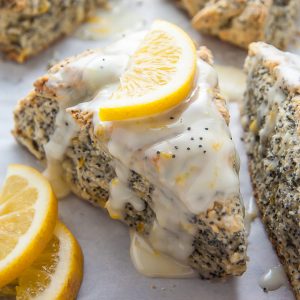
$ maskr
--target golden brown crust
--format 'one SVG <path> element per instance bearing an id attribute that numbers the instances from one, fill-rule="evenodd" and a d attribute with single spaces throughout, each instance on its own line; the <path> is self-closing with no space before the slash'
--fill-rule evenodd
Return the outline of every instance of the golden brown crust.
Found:
<path id="1" fill-rule="evenodd" d="M 219 89 L 215 89 L 214 92 L 215 96 L 214 98 L 214 102 L 221 115 L 222 115 L 225 120 L 227 125 L 229 124 L 230 119 L 230 115 L 228 109 L 226 105 L 226 99 L 220 94 Z M 213 66 L 213 56 L 211 52 L 207 47 L 203 46 L 202 46 L 198 49 L 197 53 L 198 57 L 203 60 L 209 64 Z"/>
<path id="2" fill-rule="evenodd" d="M 194 17 L 192 21 L 193 26 L 200 31 L 209 32 L 219 36 L 222 40 L 231 42 L 242 47 L 247 48 L 248 44 L 254 41 L 261 40 L 265 40 L 264 31 L 267 19 L 268 12 L 272 2 L 269 0 L 264 3 L 259 3 L 249 2 L 246 0 L 228 0 L 226 1 L 218 1 L 215 5 L 210 5 L 199 11 Z M 224 26 L 230 19 L 231 21 L 231 26 Z"/>
<path id="3" fill-rule="evenodd" d="M 18 51 L 8 48 L 10 49 L 0 49 L 0 51 L 3 51 L 5 55 L 5 58 L 13 61 L 17 63 L 22 64 L 26 62 L 29 59 L 44 51 L 50 47 L 55 45 L 55 44 L 60 42 L 66 35 L 67 34 L 62 34 L 61 36 L 45 45 L 37 50 L 33 52 L 32 52 L 29 51 L 25 48 L 21 50 L 16 50 Z M 76 29 L 75 27 L 74 31 Z"/>
<path id="4" fill-rule="evenodd" d="M 292 0 L 288 3 L 278 4 L 273 0 L 216 0 L 182 0 L 180 4 L 188 11 L 192 18 L 192 24 L 198 30 L 204 33 L 214 35 L 225 41 L 229 42 L 246 49 L 251 42 L 260 41 L 265 41 L 273 44 L 280 48 L 285 48 L 294 31 L 293 20 L 296 19 L 296 12 L 299 4 L 296 0 Z"/>
<path id="5" fill-rule="evenodd" d="M 0 0 L 0 13 L 12 13 L 26 16 L 30 16 L 32 17 L 46 13 L 52 8 L 50 7 L 57 4 L 51 2 L 53 2 L 54 1 L 47 0 Z"/>
<path id="6" fill-rule="evenodd" d="M 210 30 L 211 28 L 218 27 L 223 24 L 225 20 L 236 17 L 242 13 L 246 5 L 247 0 L 236 0 L 230 1 L 224 0 L 226 1 L 219 1 L 212 5 L 205 6 L 204 8 L 197 12 L 193 18 L 192 22 L 195 28 L 201 30 Z"/>
<path id="7" fill-rule="evenodd" d="M 72 109 L 70 112 L 73 118 L 79 126 L 81 128 L 87 125 L 92 123 L 93 112 L 89 111 L 82 111 L 79 109 Z"/>
<path id="8" fill-rule="evenodd" d="M 226 122 L 227 125 L 229 125 L 230 120 L 230 116 L 226 103 L 226 99 L 218 92 L 216 92 L 216 96 L 214 100 L 215 103 L 218 110 L 223 117 Z"/>
<path id="9" fill-rule="evenodd" d="M 194 16 L 199 10 L 199 9 L 203 8 L 207 1 L 208 0 L 184 0 L 180 1 L 180 0 L 178 2 L 180 6 L 186 9 L 190 15 L 190 16 Z"/>
<path id="10" fill-rule="evenodd" d="M 263 5 L 255 3 L 250 3 L 245 9 L 241 15 L 239 16 L 237 20 L 233 21 L 233 25 L 231 29 L 220 30 L 219 35 L 222 40 L 229 41 L 237 44 L 246 49 L 250 43 L 254 41 L 266 40 L 265 33 L 265 28 L 267 20 L 269 7 L 270 3 Z M 248 24 L 246 32 L 242 33 L 245 28 L 242 24 L 243 19 L 244 21 L 245 19 Z"/>
<path id="11" fill-rule="evenodd" d="M 199 47 L 199 48 L 197 52 L 198 57 L 205 61 L 206 62 L 211 65 L 213 65 L 213 57 L 212 53 L 207 47 L 203 46 Z"/>
<path id="12" fill-rule="evenodd" d="M 9 9 L 15 11 L 20 11 L 26 9 L 27 6 L 28 8 L 28 0 L 1 0 L 0 3 L 0 9 Z"/>
<path id="13" fill-rule="evenodd" d="M 19 63 L 23 63 L 29 58 L 37 54 L 47 48 L 58 40 L 71 33 L 95 11 L 95 7 L 102 5 L 104 1 L 97 0 L 72 1 L 65 4 L 58 0 L 48 1 L 50 0 L 41 0 L 35 1 L 31 0 L 22 0 L 6 1 L 0 0 L 0 50 L 4 52 L 6 57 Z"/>

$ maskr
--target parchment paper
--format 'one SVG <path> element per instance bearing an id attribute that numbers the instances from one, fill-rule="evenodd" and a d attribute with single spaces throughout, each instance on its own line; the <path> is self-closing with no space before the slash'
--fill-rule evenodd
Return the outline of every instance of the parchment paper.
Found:
<path id="1" fill-rule="evenodd" d="M 120 222 L 111 220 L 105 212 L 92 206 L 72 195 L 59 202 L 60 217 L 74 233 L 82 247 L 85 259 L 85 271 L 83 284 L 78 299 L 98 300 L 103 299 L 111 300 L 116 299 L 132 300 L 169 299 L 177 300 L 188 299 L 201 299 L 206 300 L 221 299 L 236 300 L 293 299 L 291 289 L 285 286 L 274 292 L 264 293 L 257 283 L 260 276 L 271 267 L 277 265 L 278 261 L 259 219 L 253 221 L 249 241 L 248 253 L 249 257 L 248 269 L 244 275 L 238 278 L 233 278 L 224 283 L 203 281 L 196 279 L 175 280 L 147 278 L 137 273 L 132 264 L 129 255 L 129 239 L 128 228 Z M 25 96 L 32 88 L 33 81 L 39 76 L 45 73 L 49 61 L 63 58 L 80 52 L 88 48 L 100 47 L 107 44 L 129 30 L 147 27 L 153 19 L 160 18 L 174 22 L 190 33 L 199 44 L 205 45 L 213 51 L 215 62 L 242 68 L 246 52 L 233 46 L 221 42 L 211 37 L 202 37 L 191 28 L 187 16 L 173 5 L 172 1 L 160 0 L 124 0 L 112 12 L 102 15 L 99 28 L 94 24 L 83 27 L 71 37 L 64 39 L 37 57 L 22 65 L 0 60 L 0 183 L 4 178 L 7 166 L 11 163 L 20 163 L 33 166 L 41 170 L 39 163 L 24 149 L 16 143 L 10 132 L 13 126 L 12 111 L 18 100 Z M 252 193 L 247 168 L 247 160 L 242 142 L 240 141 L 241 131 L 239 120 L 238 104 L 230 104 L 231 116 L 231 127 L 234 140 L 241 158 L 241 170 L 240 175 L 241 189 L 246 206 Z M 89 30 L 88 26 L 95 26 L 96 35 L 86 36 L 85 31 Z M 291 51 L 299 51 L 295 44 Z M 94 37 L 94 41 L 86 39 Z"/>

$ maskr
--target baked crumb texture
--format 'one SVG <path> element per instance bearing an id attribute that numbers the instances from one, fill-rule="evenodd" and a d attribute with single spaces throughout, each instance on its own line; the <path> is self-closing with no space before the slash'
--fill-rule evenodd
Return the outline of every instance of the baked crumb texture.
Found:
<path id="1" fill-rule="evenodd" d="M 190 265 L 198 271 L 200 277 L 204 279 L 223 278 L 233 275 L 240 275 L 245 271 L 247 258 L 246 253 L 247 242 L 244 226 L 244 209 L 238 197 L 226 201 L 216 202 L 212 208 L 205 212 L 198 215 L 190 215 L 190 224 L 197 224 L 198 231 L 193 242 L 194 250 L 189 259 Z M 62 162 L 65 178 L 74 193 L 84 199 L 97 206 L 103 207 L 108 199 L 110 182 L 116 175 L 114 165 L 114 160 L 107 148 L 107 137 L 99 130 L 95 130 L 93 123 L 93 113 L 75 108 L 70 111 L 80 129 L 72 139 L 64 155 Z M 78 58 L 74 57 L 53 67 L 48 74 L 37 80 L 35 84 L 35 90 L 27 97 L 20 101 L 14 112 L 15 127 L 13 133 L 17 140 L 23 145 L 37 158 L 42 161 L 46 161 L 44 146 L 49 140 L 55 129 L 55 119 L 59 109 L 58 101 L 54 91 L 47 90 L 46 85 L 49 73 L 59 71 L 59 70 Z M 129 169 L 128 186 L 145 204 L 145 210 L 137 211 L 130 203 L 126 203 L 124 220 L 127 225 L 144 235 L 148 235 L 156 217 L 152 207 L 152 199 L 154 188 L 153 184 L 146 178 Z M 228 123 L 229 115 L 223 97 L 215 90 L 215 105 Z M 206 48 L 202 48 L 198 54 L 201 58 L 212 64 L 211 54 Z M 235 164 L 236 169 L 240 168 Z"/>
<path id="2" fill-rule="evenodd" d="M 246 49 L 250 43 L 258 41 L 264 41 L 281 49 L 285 49 L 295 32 L 295 21 L 300 3 L 300 0 L 179 0 L 180 5 L 187 10 L 192 19 L 193 26 L 202 33 L 213 35 L 218 37 L 222 40 L 229 42 Z"/>
<path id="3" fill-rule="evenodd" d="M 105 0 L 70 0 L 66 1 L 54 0 L 2 0 L 0 3 L 0 51 L 3 51 L 6 57 L 22 64 L 28 58 L 35 55 L 46 48 L 56 40 L 64 36 L 69 34 L 77 28 L 77 26 L 90 16 L 97 6 L 104 4 Z"/>
<path id="4" fill-rule="evenodd" d="M 243 123 L 245 131 L 245 138 L 249 160 L 249 166 L 255 195 L 262 219 L 270 239 L 287 274 L 297 299 L 300 299 L 300 202 L 300 123 L 300 59 L 294 55 L 282 52 L 271 46 L 263 43 L 252 43 L 249 49 L 249 55 L 246 61 L 245 68 L 248 75 L 245 97 L 245 105 L 243 111 Z"/>

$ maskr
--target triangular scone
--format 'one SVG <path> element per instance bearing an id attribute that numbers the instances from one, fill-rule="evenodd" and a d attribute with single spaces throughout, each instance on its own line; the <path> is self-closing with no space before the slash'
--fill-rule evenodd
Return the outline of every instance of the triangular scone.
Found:
<path id="1" fill-rule="evenodd" d="M 118 122 L 100 122 L 97 114 L 102 93 L 107 93 L 106 85 L 117 81 L 126 67 L 128 59 L 140 43 L 143 34 L 135 34 L 126 38 L 114 46 L 102 51 L 89 51 L 61 63 L 51 69 L 47 75 L 36 81 L 34 91 L 26 98 L 19 103 L 15 111 L 15 125 L 14 134 L 18 141 L 24 145 L 38 158 L 48 162 L 47 173 L 51 175 L 55 185 L 64 180 L 74 193 L 96 205 L 105 206 L 113 218 L 121 219 L 137 232 L 156 252 L 166 254 L 206 279 L 223 278 L 232 275 L 240 275 L 246 270 L 246 236 L 244 226 L 244 211 L 240 196 L 238 175 L 239 163 L 228 127 L 229 116 L 224 100 L 219 93 L 216 73 L 211 65 L 211 53 L 205 48 L 199 50 L 197 83 L 191 97 L 178 106 L 164 114 L 139 120 Z"/>
<path id="2" fill-rule="evenodd" d="M 219 37 L 222 40 L 229 42 L 246 49 L 251 42 L 262 41 L 272 44 L 279 48 L 285 49 L 294 34 L 296 30 L 295 23 L 300 2 L 297 0 L 284 1 L 272 0 L 225 0 L 221 1 L 209 0 L 180 0 L 181 5 L 186 9 L 191 16 L 193 26 L 201 32 Z"/>
<path id="3" fill-rule="evenodd" d="M 272 46 L 262 43 L 252 43 L 249 49 L 249 55 L 246 61 L 245 68 L 248 75 L 247 88 L 245 95 L 245 105 L 243 115 L 243 123 L 246 133 L 246 141 L 249 158 L 249 166 L 256 200 L 271 241 L 286 271 L 297 298 L 300 299 L 300 221 L 299 217 L 300 211 L 300 101 L 300 58 L 296 55 L 279 51 Z"/>
<path id="4" fill-rule="evenodd" d="M 71 33 L 83 22 L 95 12 L 96 8 L 107 2 L 104 0 L 92 0 L 70 1 L 67 2 L 58 0 L 5 0 L 0 2 L 0 51 L 4 52 L 6 57 L 15 61 L 22 63 L 30 57 L 34 56 L 48 47 L 60 38 Z"/>

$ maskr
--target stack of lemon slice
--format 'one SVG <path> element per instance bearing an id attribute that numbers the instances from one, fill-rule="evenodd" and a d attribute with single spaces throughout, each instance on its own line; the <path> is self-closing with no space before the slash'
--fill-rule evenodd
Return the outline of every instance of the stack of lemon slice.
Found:
<path id="1" fill-rule="evenodd" d="M 57 201 L 47 180 L 38 172 L 32 168 L 20 165 L 11 165 L 8 170 L 6 180 L 0 194 L 0 296 L 12 296 L 18 299 L 75 299 L 81 285 L 83 269 L 83 259 L 80 247 L 71 233 L 61 222 L 57 221 Z"/>

